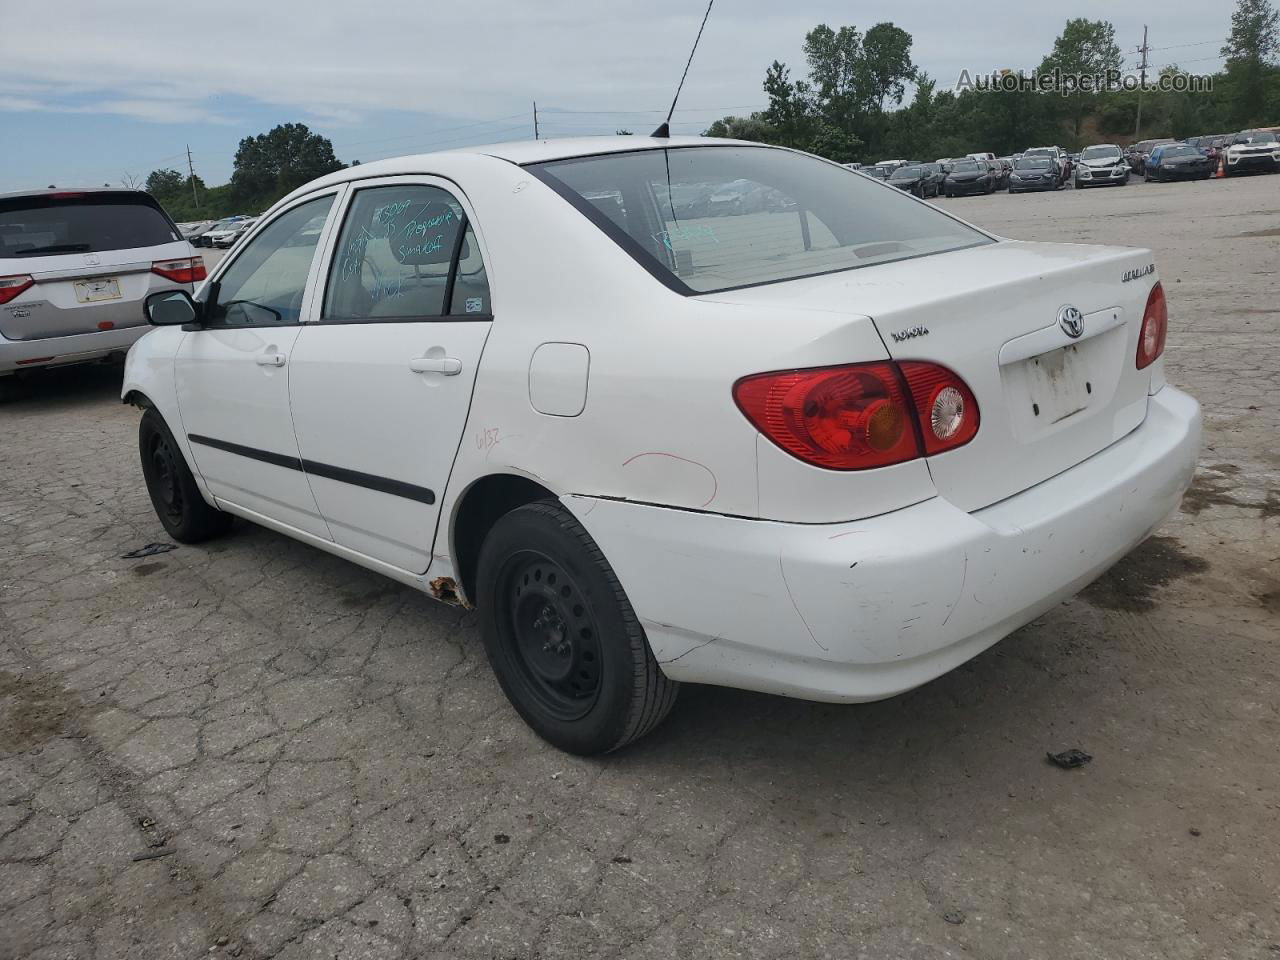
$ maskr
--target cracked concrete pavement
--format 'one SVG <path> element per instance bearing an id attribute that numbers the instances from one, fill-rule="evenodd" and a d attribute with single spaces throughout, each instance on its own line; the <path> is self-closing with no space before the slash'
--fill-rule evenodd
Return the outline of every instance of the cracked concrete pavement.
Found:
<path id="1" fill-rule="evenodd" d="M 1207 427 L 1200 474 L 1179 515 L 1098 583 L 942 680 L 889 702 L 840 708 L 713 688 L 687 687 L 667 723 L 631 750 L 595 761 L 563 756 L 533 737 L 505 702 L 485 662 L 474 617 L 286 538 L 240 522 L 225 540 L 130 561 L 120 555 L 164 536 L 147 500 L 135 453 L 138 412 L 117 403 L 118 368 L 67 370 L 29 383 L 0 416 L 0 958 L 409 957 L 1255 958 L 1280 956 L 1280 766 L 1276 762 L 1280 604 L 1280 409 L 1277 405 L 1280 176 L 1239 180 L 943 201 L 944 207 L 1011 237 L 1151 245 L 1171 303 L 1169 377 L 1204 403 Z M 1071 747 L 1094 754 L 1091 765 L 1067 772 L 1045 763 L 1045 752 Z"/>

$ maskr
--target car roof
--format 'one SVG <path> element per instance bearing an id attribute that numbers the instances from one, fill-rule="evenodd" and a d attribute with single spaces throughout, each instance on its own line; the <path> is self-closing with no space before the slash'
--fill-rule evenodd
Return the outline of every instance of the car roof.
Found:
<path id="1" fill-rule="evenodd" d="M 63 194 L 99 194 L 106 195 L 110 194 L 150 196 L 145 190 L 124 188 L 84 187 L 56 187 L 0 193 L 0 200 L 4 200 L 18 198 L 39 197 Z"/>

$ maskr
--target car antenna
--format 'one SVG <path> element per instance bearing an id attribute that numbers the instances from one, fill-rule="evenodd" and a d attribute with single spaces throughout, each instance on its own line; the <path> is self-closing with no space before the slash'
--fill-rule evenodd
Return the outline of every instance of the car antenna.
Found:
<path id="1" fill-rule="evenodd" d="M 704 16 L 689 56 L 666 119 L 650 135 L 654 138 L 670 138 L 670 122 L 694 55 L 709 16 L 714 0 L 709 0 Z"/>

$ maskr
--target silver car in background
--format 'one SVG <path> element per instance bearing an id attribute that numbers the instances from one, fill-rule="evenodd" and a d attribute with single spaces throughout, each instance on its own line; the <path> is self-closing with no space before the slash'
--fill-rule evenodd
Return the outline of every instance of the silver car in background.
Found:
<path id="1" fill-rule="evenodd" d="M 56 366 L 120 356 L 149 329 L 141 305 L 150 293 L 165 290 L 188 290 L 206 277 L 205 265 L 155 199 L 143 191 L 92 189 L 88 190 L 50 190 L 0 194 L 0 380 L 26 369 Z"/>

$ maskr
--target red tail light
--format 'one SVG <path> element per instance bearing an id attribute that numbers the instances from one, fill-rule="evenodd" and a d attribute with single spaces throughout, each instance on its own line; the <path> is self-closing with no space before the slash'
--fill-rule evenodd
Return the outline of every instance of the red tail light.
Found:
<path id="1" fill-rule="evenodd" d="M 771 441 L 804 462 L 836 470 L 860 470 L 896 464 L 968 442 L 977 430 L 977 407 L 968 388 L 951 372 L 927 363 L 896 364 L 889 361 L 759 374 L 742 378 L 734 385 L 734 398 L 744 415 Z M 942 397 L 941 411 L 946 428 L 945 439 L 930 433 L 928 442 L 920 434 L 931 430 L 931 410 L 948 387 L 960 398 L 957 411 L 951 392 Z"/>
<path id="2" fill-rule="evenodd" d="M 151 269 L 153 273 L 160 275 L 174 282 L 188 284 L 204 280 L 207 276 L 202 257 L 196 257 L 154 262 Z"/>
<path id="3" fill-rule="evenodd" d="M 1166 343 L 1168 319 L 1166 302 L 1161 283 L 1157 282 L 1151 290 L 1145 309 L 1137 348 L 1136 365 L 1138 369 L 1143 369 L 1155 361 L 1163 352 Z"/>
<path id="4" fill-rule="evenodd" d="M 0 305 L 10 302 L 36 283 L 31 275 L 12 275 L 0 277 Z"/>
<path id="5" fill-rule="evenodd" d="M 909 388 L 919 422 L 925 455 L 933 455 L 962 445 L 970 441 L 979 429 L 979 414 L 976 400 L 968 387 L 960 377 L 944 367 L 919 361 L 903 361 L 900 366 Z"/>

